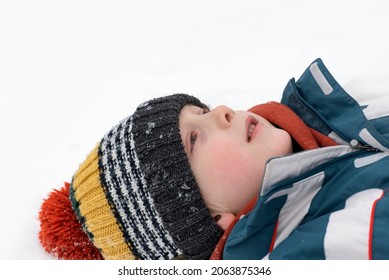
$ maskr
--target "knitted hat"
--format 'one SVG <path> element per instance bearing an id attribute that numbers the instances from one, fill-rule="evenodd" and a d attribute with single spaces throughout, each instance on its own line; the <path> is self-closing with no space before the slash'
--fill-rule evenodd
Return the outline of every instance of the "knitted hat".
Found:
<path id="1" fill-rule="evenodd" d="M 208 259 L 221 236 L 222 231 L 213 220 L 201 197 L 199 189 L 190 167 L 182 142 L 179 129 L 179 115 L 183 107 L 188 104 L 206 108 L 197 98 L 183 94 L 176 94 L 170 96 L 154 99 L 139 106 L 133 115 L 125 119 L 107 133 L 92 151 L 76 172 L 68 189 L 72 208 L 89 239 L 105 259 L 172 259 L 176 258 L 197 259 Z M 53 199 L 49 198 L 43 203 L 40 214 L 41 225 L 40 240 L 45 249 L 61 258 L 100 258 L 95 253 L 84 256 L 82 252 L 91 250 L 83 239 L 68 241 L 68 245 L 63 245 L 66 238 L 74 238 L 75 232 L 73 223 L 66 227 L 64 222 L 57 222 L 59 216 L 69 215 L 65 210 L 53 209 L 59 207 L 67 208 L 58 202 L 58 198 Z"/>

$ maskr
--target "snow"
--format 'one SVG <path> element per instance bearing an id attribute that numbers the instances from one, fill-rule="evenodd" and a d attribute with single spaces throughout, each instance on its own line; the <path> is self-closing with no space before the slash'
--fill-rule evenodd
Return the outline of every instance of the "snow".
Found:
<path id="1" fill-rule="evenodd" d="M 116 1 L 84 1 L 80 0 L 54 1 L 0 0 L 0 92 L 1 202 L 0 259 L 52 259 L 42 249 L 38 240 L 39 223 L 37 218 L 41 202 L 53 188 L 60 188 L 65 181 L 70 181 L 73 174 L 92 148 L 111 127 L 133 112 L 137 105 L 153 97 L 182 92 L 194 94 L 212 107 L 222 103 L 236 109 L 247 109 L 255 104 L 271 100 L 279 100 L 284 87 L 291 77 L 298 78 L 313 59 L 320 57 L 340 83 L 359 100 L 369 99 L 388 94 L 389 37 L 386 30 L 389 25 L 386 1 L 382 0 L 329 0 L 325 1 L 307 0 L 284 1 L 278 0 L 248 1 L 213 0 L 177 1 L 168 0 Z"/>

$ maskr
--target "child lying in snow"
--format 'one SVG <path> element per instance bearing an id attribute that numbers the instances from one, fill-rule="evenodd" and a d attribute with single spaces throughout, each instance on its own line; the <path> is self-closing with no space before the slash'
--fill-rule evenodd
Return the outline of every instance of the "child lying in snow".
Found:
<path id="1" fill-rule="evenodd" d="M 272 102 L 255 106 L 247 111 L 235 111 L 225 106 L 219 106 L 211 110 L 195 97 L 179 94 L 158 98 L 140 105 L 134 113 L 109 131 L 96 146 L 74 175 L 71 184 L 67 184 L 59 191 L 54 191 L 43 204 L 40 213 L 41 226 L 40 239 L 44 248 L 59 258 L 72 259 L 324 259 L 389 259 L 389 204 L 387 190 L 389 183 L 389 105 L 386 112 L 372 106 L 362 107 L 343 90 L 319 58 L 312 63 L 297 82 L 292 78 L 286 86 L 281 103 Z"/>

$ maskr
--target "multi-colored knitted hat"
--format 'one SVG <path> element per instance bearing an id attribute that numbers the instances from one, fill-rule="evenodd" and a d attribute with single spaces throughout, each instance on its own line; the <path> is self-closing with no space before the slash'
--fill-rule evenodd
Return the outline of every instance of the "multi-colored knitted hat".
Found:
<path id="1" fill-rule="evenodd" d="M 40 213 L 41 229 L 39 237 L 44 249 L 60 258 L 69 259 L 171 259 L 179 258 L 190 259 L 208 259 L 223 232 L 215 223 L 203 201 L 197 184 L 190 167 L 182 142 L 179 129 L 179 116 L 182 108 L 188 104 L 207 107 L 196 98 L 182 93 L 169 96 L 154 99 L 139 106 L 133 115 L 123 120 L 106 134 L 81 165 L 73 177 L 72 182 L 60 190 L 52 192 L 42 205 Z"/>

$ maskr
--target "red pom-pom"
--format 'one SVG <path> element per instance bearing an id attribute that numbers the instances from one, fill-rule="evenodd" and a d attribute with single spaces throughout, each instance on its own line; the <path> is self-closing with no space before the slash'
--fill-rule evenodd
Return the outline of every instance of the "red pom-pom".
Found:
<path id="1" fill-rule="evenodd" d="M 65 182 L 65 186 L 58 190 L 52 191 L 47 199 L 43 203 L 39 215 L 41 230 L 40 228 L 39 237 L 40 241 L 45 250 L 60 259 L 75 260 L 99 260 L 103 258 L 98 249 L 93 244 L 83 230 L 71 206 L 71 202 L 69 198 L 69 191 L 70 185 Z"/>

